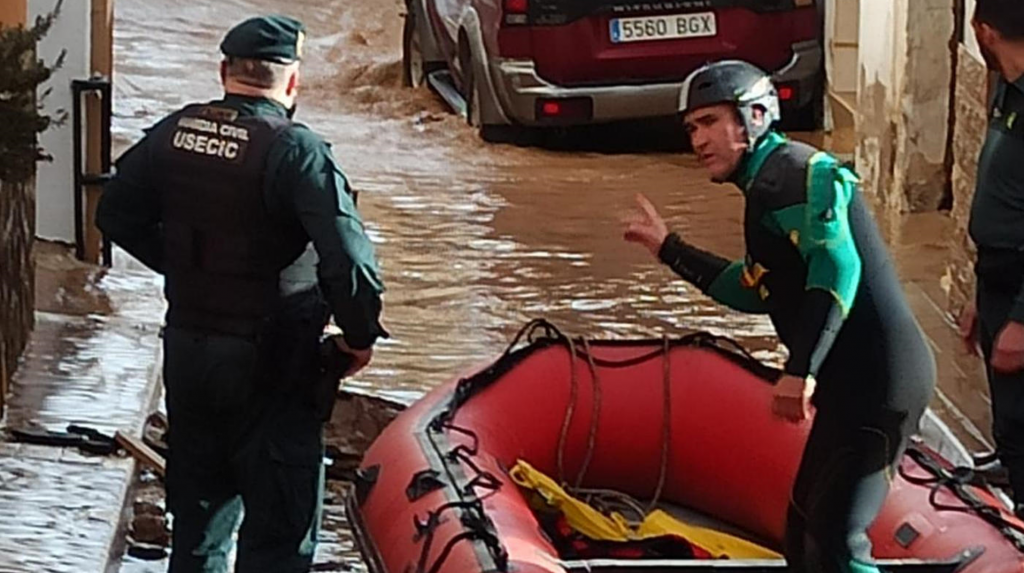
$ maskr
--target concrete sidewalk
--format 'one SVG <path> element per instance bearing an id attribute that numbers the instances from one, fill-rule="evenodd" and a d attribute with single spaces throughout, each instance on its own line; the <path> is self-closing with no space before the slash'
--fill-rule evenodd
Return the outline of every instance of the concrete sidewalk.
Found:
<path id="1" fill-rule="evenodd" d="M 158 276 L 140 271 L 93 269 L 83 291 L 100 303 L 88 313 L 36 312 L 37 325 L 12 383 L 4 429 L 38 428 L 63 432 L 70 423 L 92 427 L 110 436 L 118 430 L 137 435 L 156 400 L 160 368 L 160 329 L 164 307 Z M 28 572 L 87 573 L 105 571 L 119 533 L 125 497 L 135 473 L 136 463 L 130 458 L 84 455 L 75 448 L 38 446 L 0 441 L 0 573 Z"/>

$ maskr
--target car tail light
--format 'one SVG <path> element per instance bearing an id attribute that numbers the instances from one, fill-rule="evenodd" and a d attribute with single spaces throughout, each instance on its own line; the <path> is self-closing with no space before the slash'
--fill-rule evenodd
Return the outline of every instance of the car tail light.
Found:
<path id="1" fill-rule="evenodd" d="M 536 117 L 538 121 L 547 121 L 553 123 L 569 123 L 582 120 L 586 121 L 593 118 L 593 101 L 587 97 L 577 97 L 575 98 L 539 98 L 536 103 Z"/>
<path id="2" fill-rule="evenodd" d="M 783 85 L 778 87 L 778 94 L 780 101 L 787 102 L 791 101 L 796 99 L 797 93 L 796 89 L 792 86 L 788 85 Z"/>
<path id="3" fill-rule="evenodd" d="M 527 25 L 529 22 L 529 0 L 503 0 L 504 24 L 510 26 L 516 26 Z"/>

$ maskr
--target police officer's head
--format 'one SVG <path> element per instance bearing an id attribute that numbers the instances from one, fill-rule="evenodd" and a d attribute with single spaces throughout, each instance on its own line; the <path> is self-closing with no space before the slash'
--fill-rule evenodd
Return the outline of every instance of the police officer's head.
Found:
<path id="1" fill-rule="evenodd" d="M 232 28 L 225 36 L 221 44 L 224 59 L 221 66 L 221 76 L 227 93 L 268 97 L 278 101 L 290 109 L 294 110 L 299 84 L 299 68 L 305 37 L 305 27 L 297 20 L 283 16 L 262 16 L 248 19 Z"/>
<path id="2" fill-rule="evenodd" d="M 739 60 L 727 60 L 709 64 L 696 70 L 686 79 L 680 95 L 679 111 L 699 160 L 709 171 L 714 181 L 726 181 L 738 168 L 746 152 L 768 133 L 781 114 L 777 92 L 769 76 L 754 65 Z"/>
<path id="3" fill-rule="evenodd" d="M 975 12 L 972 23 L 982 53 L 990 69 L 1001 72 L 1008 81 L 1014 81 L 1018 78 L 1006 76 L 1021 73 L 1015 61 L 1024 59 L 1024 0 L 977 0 Z"/>

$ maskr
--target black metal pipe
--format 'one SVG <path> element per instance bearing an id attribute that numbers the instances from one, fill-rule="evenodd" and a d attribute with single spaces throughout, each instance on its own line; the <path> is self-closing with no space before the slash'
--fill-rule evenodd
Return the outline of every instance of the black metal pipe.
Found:
<path id="1" fill-rule="evenodd" d="M 102 89 L 102 96 L 103 100 L 101 132 L 102 141 L 101 146 L 101 172 L 107 179 L 112 173 L 112 115 L 113 111 L 112 82 L 107 80 Z M 102 263 L 108 267 L 112 265 L 112 243 L 104 233 L 102 241 Z"/>
<path id="2" fill-rule="evenodd" d="M 73 186 L 74 218 L 75 248 L 76 258 L 80 260 L 84 259 L 84 234 L 83 199 L 82 194 L 83 190 L 82 173 L 82 141 L 81 96 L 84 89 L 82 80 L 74 80 L 72 84 L 73 102 Z"/>
<path id="3" fill-rule="evenodd" d="M 112 85 L 108 78 L 97 77 L 87 80 L 72 80 L 73 104 L 73 133 L 74 203 L 75 247 L 76 257 L 80 260 L 84 258 L 85 213 L 83 203 L 84 189 L 85 185 L 101 185 L 111 178 L 112 122 Z M 87 93 L 98 93 L 102 101 L 101 110 L 101 174 L 88 174 L 84 172 L 82 156 L 83 139 L 82 124 L 82 94 Z M 107 266 L 112 265 L 112 249 L 109 239 L 104 235 L 102 249 L 102 263 Z"/>

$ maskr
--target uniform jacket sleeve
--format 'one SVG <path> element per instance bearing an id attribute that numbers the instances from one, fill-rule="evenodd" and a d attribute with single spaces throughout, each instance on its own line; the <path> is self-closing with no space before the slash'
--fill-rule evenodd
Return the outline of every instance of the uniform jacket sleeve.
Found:
<path id="1" fill-rule="evenodd" d="M 378 337 L 388 335 L 379 321 L 382 308 L 382 294 L 384 290 L 373 247 L 351 196 L 348 181 L 336 161 L 328 144 L 305 128 L 296 128 L 282 136 L 285 140 L 272 151 L 280 156 L 272 159 L 270 165 L 279 164 L 274 184 L 276 193 L 292 207 L 298 220 L 310 238 L 318 255 L 318 279 L 337 324 L 343 331 L 347 343 L 354 348 L 364 349 L 372 346 Z"/>
<path id="2" fill-rule="evenodd" d="M 96 225 L 108 238 L 144 264 L 158 273 L 163 273 L 163 256 L 160 202 L 158 192 L 150 176 L 152 172 L 151 140 L 146 136 L 120 157 L 116 163 L 116 175 L 105 186 L 97 208 Z"/>

